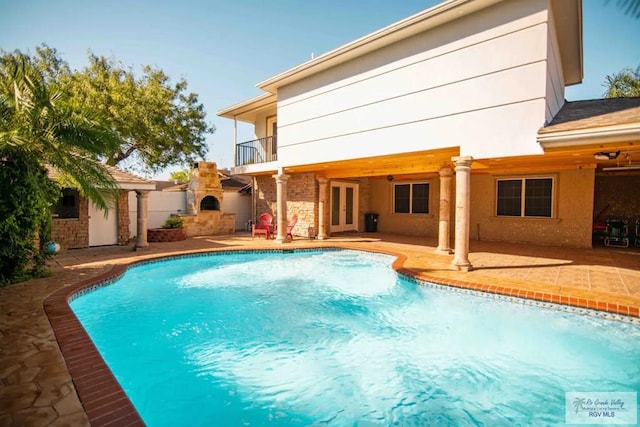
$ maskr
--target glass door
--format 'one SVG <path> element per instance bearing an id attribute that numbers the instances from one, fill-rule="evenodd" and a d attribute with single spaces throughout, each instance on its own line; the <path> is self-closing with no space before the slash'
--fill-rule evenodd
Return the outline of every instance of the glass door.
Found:
<path id="1" fill-rule="evenodd" d="M 331 217 L 330 232 L 357 231 L 358 227 L 357 214 L 358 210 L 357 206 L 358 196 L 358 184 L 350 183 L 333 182 L 331 185 Z"/>

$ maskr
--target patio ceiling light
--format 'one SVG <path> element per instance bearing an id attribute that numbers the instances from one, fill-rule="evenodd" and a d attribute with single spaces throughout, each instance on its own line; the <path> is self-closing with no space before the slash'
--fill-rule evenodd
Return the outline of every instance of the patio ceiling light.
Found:
<path id="1" fill-rule="evenodd" d="M 617 159 L 620 154 L 620 151 L 612 152 L 606 152 L 602 151 L 604 152 L 599 152 L 594 154 L 594 158 L 597 160 L 613 160 Z"/>

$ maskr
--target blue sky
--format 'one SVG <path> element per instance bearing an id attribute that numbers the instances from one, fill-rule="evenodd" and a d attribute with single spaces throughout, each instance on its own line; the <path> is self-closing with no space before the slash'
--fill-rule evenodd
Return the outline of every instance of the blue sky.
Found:
<path id="1" fill-rule="evenodd" d="M 214 115 L 219 110 L 261 93 L 254 84 L 316 56 L 436 4 L 439 0 L 276 0 L 268 2 L 261 0 L 112 0 L 108 1 L 64 0 L 0 0 L 0 47 L 4 50 L 34 50 L 35 46 L 43 42 L 57 49 L 73 68 L 82 68 L 86 63 L 88 49 L 99 55 L 112 56 L 138 71 L 142 65 L 148 64 L 161 68 L 175 80 L 185 76 L 191 91 L 197 92 L 207 111 L 207 118 L 218 130 L 207 138 L 211 149 L 206 160 L 217 161 L 219 168 L 233 165 L 233 122 Z M 567 100 L 601 98 L 605 76 L 626 67 L 640 67 L 640 19 L 633 19 L 615 6 L 618 0 L 583 0 L 584 79 L 582 84 L 567 88 Z M 239 126 L 239 141 L 253 139 L 252 126 Z M 168 171 L 156 177 L 167 178 Z"/>

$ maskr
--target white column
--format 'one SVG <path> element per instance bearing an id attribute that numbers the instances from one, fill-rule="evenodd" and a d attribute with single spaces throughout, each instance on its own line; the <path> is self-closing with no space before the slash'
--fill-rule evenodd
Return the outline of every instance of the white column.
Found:
<path id="1" fill-rule="evenodd" d="M 136 250 L 148 247 L 149 245 L 147 240 L 148 204 L 149 190 L 135 190 L 137 201 L 137 237 L 135 246 Z"/>
<path id="2" fill-rule="evenodd" d="M 326 202 L 327 198 L 327 193 L 328 179 L 324 177 L 318 177 L 317 179 L 319 184 L 318 205 L 318 234 L 317 238 L 320 240 L 324 240 L 328 238 L 327 228 L 326 224 L 327 204 Z"/>
<path id="3" fill-rule="evenodd" d="M 451 202 L 451 188 L 453 172 L 451 168 L 443 168 L 439 170 L 440 182 L 440 193 L 439 218 L 438 245 L 436 251 L 437 253 L 446 254 L 451 254 L 452 250 L 450 246 L 450 224 L 451 210 L 450 206 Z"/>
<path id="4" fill-rule="evenodd" d="M 468 155 L 463 157 L 453 157 L 452 159 L 455 165 L 456 179 L 456 198 L 455 221 L 455 255 L 452 264 L 452 269 L 466 272 L 472 270 L 472 266 L 468 258 L 469 248 L 470 197 L 470 166 L 474 159 Z"/>
<path id="5" fill-rule="evenodd" d="M 287 181 L 290 176 L 280 173 L 273 176 L 276 182 L 277 200 L 277 228 L 276 243 L 283 243 L 287 242 L 286 230 L 288 225 L 287 212 Z"/>

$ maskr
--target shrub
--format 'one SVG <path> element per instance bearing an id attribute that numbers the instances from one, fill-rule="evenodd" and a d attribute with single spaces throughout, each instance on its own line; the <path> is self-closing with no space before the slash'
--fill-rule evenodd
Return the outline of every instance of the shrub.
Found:
<path id="1" fill-rule="evenodd" d="M 184 224 L 184 222 L 182 218 L 177 216 L 172 216 L 168 218 L 167 219 L 162 226 L 162 228 L 168 229 L 175 228 L 182 228 Z"/>
<path id="2" fill-rule="evenodd" d="M 49 255 L 45 247 L 50 238 L 51 216 L 52 206 L 59 196 L 59 190 L 53 182 L 48 179 L 46 171 L 34 159 L 16 152 L 0 150 L 0 286 L 46 275 L 45 264 Z"/>

